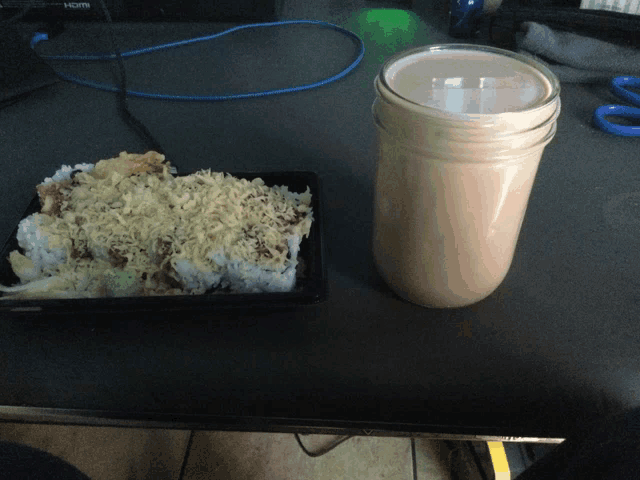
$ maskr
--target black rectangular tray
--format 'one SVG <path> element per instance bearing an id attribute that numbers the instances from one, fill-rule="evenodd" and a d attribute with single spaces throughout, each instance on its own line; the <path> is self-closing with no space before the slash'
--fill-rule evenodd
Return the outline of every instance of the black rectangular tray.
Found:
<path id="1" fill-rule="evenodd" d="M 144 296 L 131 297 L 25 300 L 0 300 L 0 311 L 5 317 L 7 313 L 22 314 L 26 313 L 48 315 L 73 313 L 79 315 L 107 313 L 149 312 L 180 311 L 184 312 L 209 310 L 214 313 L 222 308 L 262 309 L 289 308 L 304 305 L 311 305 L 323 302 L 327 295 L 327 282 L 320 179 L 314 172 L 298 171 L 289 172 L 266 172 L 230 173 L 235 177 L 250 180 L 260 177 L 267 186 L 284 185 L 292 192 L 303 193 L 309 186 L 312 196 L 313 220 L 309 237 L 302 240 L 298 257 L 303 263 L 302 275 L 298 276 L 295 290 L 291 292 L 246 294 L 232 293 L 215 293 L 199 295 L 161 296 L 150 297 Z M 18 225 L 0 251 L 0 283 L 6 286 L 11 286 L 19 283 L 19 279 L 12 270 L 8 257 L 11 251 L 20 249 L 16 238 Z M 40 211 L 40 203 L 37 194 L 29 205 L 22 218 Z M 179 174 L 175 176 L 185 176 L 190 174 Z"/>

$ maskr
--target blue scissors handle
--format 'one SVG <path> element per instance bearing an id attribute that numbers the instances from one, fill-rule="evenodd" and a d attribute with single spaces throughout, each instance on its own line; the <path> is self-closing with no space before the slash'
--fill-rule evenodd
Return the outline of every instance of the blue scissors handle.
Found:
<path id="1" fill-rule="evenodd" d="M 613 123 L 604 118 L 608 116 L 615 116 L 636 119 L 640 119 L 640 109 L 632 107 L 619 105 L 605 105 L 596 109 L 594 113 L 594 123 L 605 132 L 621 136 L 640 136 L 640 127 L 636 126 L 625 126 Z"/>
<path id="2" fill-rule="evenodd" d="M 613 79 L 611 83 L 611 88 L 612 92 L 621 98 L 637 106 L 640 106 L 640 95 L 632 92 L 626 88 L 640 88 L 640 77 L 620 76 Z"/>
<path id="3" fill-rule="evenodd" d="M 605 118 L 608 116 L 615 116 L 633 119 L 640 119 L 640 108 L 636 108 L 622 105 L 604 105 L 595 110 L 593 118 L 596 125 L 604 131 L 613 134 L 621 136 L 640 136 L 640 126 L 626 126 L 610 122 Z M 640 88 L 640 77 L 635 77 L 621 76 L 613 79 L 611 83 L 611 88 L 612 92 L 622 99 L 640 107 L 640 95 L 630 91 L 626 88 Z"/>

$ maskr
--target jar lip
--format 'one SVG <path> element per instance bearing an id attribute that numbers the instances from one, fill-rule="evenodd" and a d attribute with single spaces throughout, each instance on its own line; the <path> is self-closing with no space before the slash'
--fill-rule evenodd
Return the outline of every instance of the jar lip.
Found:
<path id="1" fill-rule="evenodd" d="M 493 47 L 470 44 L 440 44 L 409 49 L 392 56 L 382 65 L 377 79 L 388 93 L 397 100 L 407 102 L 412 106 L 426 113 L 431 112 L 435 116 L 445 116 L 450 118 L 471 121 L 486 121 L 508 115 L 528 114 L 548 107 L 552 103 L 556 101 L 560 94 L 560 83 L 557 77 L 546 66 L 532 58 L 521 54 Z M 497 113 L 458 113 L 424 105 L 408 98 L 395 91 L 389 84 L 387 75 L 391 67 L 403 58 L 422 53 L 433 52 L 462 52 L 470 50 L 477 53 L 485 53 L 504 56 L 525 64 L 537 71 L 549 82 L 551 89 L 550 93 L 539 101 L 522 109 Z"/>

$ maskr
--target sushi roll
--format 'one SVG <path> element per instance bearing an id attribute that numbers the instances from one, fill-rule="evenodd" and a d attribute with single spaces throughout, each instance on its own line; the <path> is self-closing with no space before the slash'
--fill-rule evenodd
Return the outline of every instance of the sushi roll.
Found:
<path id="1" fill-rule="evenodd" d="M 200 295 L 206 292 L 231 293 L 288 292 L 295 288 L 300 244 L 309 235 L 313 217 L 310 191 L 294 194 L 285 186 L 267 187 L 259 177 L 252 182 L 205 169 L 188 176 L 174 177 L 175 172 L 162 155 L 152 152 L 140 155 L 123 152 L 117 157 L 90 164 L 63 167 L 37 187 L 42 211 L 21 220 L 18 231 L 18 243 L 23 252 L 12 251 L 8 259 L 21 284 L 17 286 L 0 288 L 6 294 L 0 298 L 43 297 L 73 298 L 78 297 L 169 295 Z M 47 290 L 45 278 L 60 279 L 49 283 L 55 286 Z M 29 292 L 30 285 L 37 285 L 34 291 Z"/>

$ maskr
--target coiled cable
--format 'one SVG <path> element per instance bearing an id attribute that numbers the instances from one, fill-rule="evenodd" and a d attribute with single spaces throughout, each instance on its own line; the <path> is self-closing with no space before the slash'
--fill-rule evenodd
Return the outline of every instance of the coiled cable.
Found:
<path id="1" fill-rule="evenodd" d="M 243 93 L 234 93 L 218 95 L 179 95 L 130 90 L 126 91 L 126 96 L 169 101 L 183 101 L 210 102 L 245 99 L 305 91 L 323 86 L 341 79 L 354 70 L 364 57 L 365 51 L 364 43 L 358 35 L 344 28 L 327 22 L 311 20 L 291 20 L 285 21 L 252 24 L 237 26 L 214 34 L 142 48 L 126 51 L 119 54 L 74 54 L 42 56 L 46 60 L 83 61 L 101 61 L 120 58 L 127 58 L 211 40 L 242 30 L 249 29 L 276 27 L 288 25 L 312 25 L 332 29 L 342 33 L 356 40 L 359 45 L 357 57 L 350 65 L 340 72 L 325 79 L 307 84 L 277 89 Z M 61 72 L 56 72 L 62 79 L 80 85 L 115 93 L 120 91 L 119 87 L 79 77 L 75 75 Z M 48 38 L 46 34 L 38 33 L 33 36 L 32 47 Z"/>

